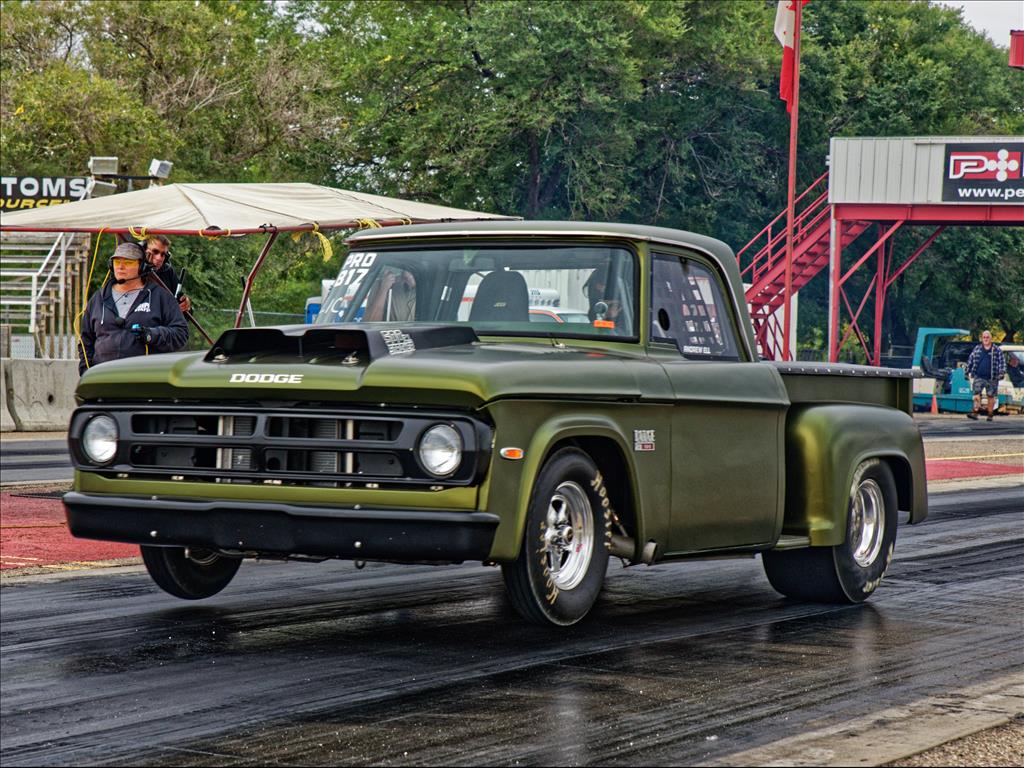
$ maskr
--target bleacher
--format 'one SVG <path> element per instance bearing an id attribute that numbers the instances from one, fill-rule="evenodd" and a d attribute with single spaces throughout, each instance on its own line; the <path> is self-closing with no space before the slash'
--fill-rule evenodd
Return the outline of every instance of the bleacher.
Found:
<path id="1" fill-rule="evenodd" d="M 10 326 L 11 354 L 51 359 L 67 359 L 76 357 L 73 325 L 75 316 L 80 309 L 87 279 L 90 236 L 73 234 L 5 232 L 0 234 L 0 324 Z"/>

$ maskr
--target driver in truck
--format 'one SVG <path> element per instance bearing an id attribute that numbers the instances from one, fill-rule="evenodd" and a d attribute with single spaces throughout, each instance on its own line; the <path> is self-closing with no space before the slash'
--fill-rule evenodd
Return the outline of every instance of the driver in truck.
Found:
<path id="1" fill-rule="evenodd" d="M 588 318 L 597 328 L 615 328 L 618 324 L 622 309 L 621 302 L 612 297 L 608 291 L 606 274 L 604 269 L 598 268 L 593 272 L 584 285 L 584 289 L 590 303 Z"/>
<path id="2" fill-rule="evenodd" d="M 416 277 L 409 271 L 387 267 L 385 273 L 374 288 L 363 317 L 363 322 L 384 321 L 415 321 L 416 297 Z"/>

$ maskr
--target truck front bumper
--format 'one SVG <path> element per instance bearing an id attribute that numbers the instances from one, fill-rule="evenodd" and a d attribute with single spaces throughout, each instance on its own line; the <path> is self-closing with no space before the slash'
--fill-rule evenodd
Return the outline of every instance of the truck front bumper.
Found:
<path id="1" fill-rule="evenodd" d="M 160 546 L 187 546 L 278 555 L 303 555 L 334 558 L 442 562 L 480 561 L 488 559 L 499 516 L 483 512 L 363 509 L 168 497 L 109 496 L 72 491 L 63 496 L 70 531 L 75 537 Z"/>

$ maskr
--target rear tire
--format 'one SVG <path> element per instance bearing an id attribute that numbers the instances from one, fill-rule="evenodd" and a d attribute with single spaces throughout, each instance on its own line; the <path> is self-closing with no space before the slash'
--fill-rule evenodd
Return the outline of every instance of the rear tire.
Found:
<path id="1" fill-rule="evenodd" d="M 535 483 L 530 503 L 519 557 L 514 562 L 502 565 L 502 573 L 511 602 L 518 612 L 529 621 L 546 626 L 569 626 L 579 621 L 588 613 L 602 588 L 609 557 L 606 543 L 610 520 L 610 509 L 604 479 L 589 456 L 576 448 L 566 448 L 555 453 L 544 465 Z"/>
<path id="2" fill-rule="evenodd" d="M 860 464 L 855 473 L 847 508 L 847 529 L 844 543 L 830 547 L 816 547 L 787 551 L 766 551 L 762 556 L 765 572 L 772 586 L 783 595 L 800 600 L 835 603 L 857 603 L 865 601 L 877 587 L 892 560 L 898 521 L 896 486 L 891 471 L 885 463 L 877 459 L 870 459 Z"/>
<path id="3" fill-rule="evenodd" d="M 143 561 L 149 574 L 155 583 L 166 592 L 176 597 L 191 600 L 209 597 L 223 590 L 231 581 L 240 567 L 241 559 L 222 556 L 207 550 L 191 548 L 187 557 L 185 548 L 144 546 L 140 547 Z"/>

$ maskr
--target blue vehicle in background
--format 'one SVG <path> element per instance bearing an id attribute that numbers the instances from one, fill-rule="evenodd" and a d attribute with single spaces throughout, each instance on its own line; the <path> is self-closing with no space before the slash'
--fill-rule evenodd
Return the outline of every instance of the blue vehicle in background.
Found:
<path id="1" fill-rule="evenodd" d="M 322 304 L 334 283 L 333 279 L 325 279 L 321 281 L 321 291 L 320 295 L 307 298 L 305 308 L 305 314 L 304 323 L 313 325 L 321 309 Z"/>
<path id="2" fill-rule="evenodd" d="M 970 340 L 968 329 L 953 328 L 921 327 L 918 332 L 912 363 L 912 367 L 921 371 L 925 376 L 914 380 L 913 406 L 916 411 L 928 411 L 932 409 L 933 397 L 939 412 L 968 413 L 974 408 L 970 382 L 965 373 L 966 364 L 971 352 L 978 342 Z M 1024 399 L 1024 390 L 1007 376 L 1000 382 L 997 397 L 997 409 L 1004 413 L 1012 410 L 1020 412 Z M 1000 345 L 1006 356 L 1015 355 L 1015 352 Z"/>

